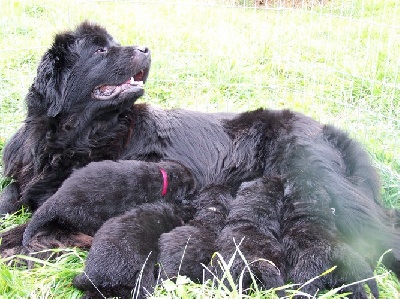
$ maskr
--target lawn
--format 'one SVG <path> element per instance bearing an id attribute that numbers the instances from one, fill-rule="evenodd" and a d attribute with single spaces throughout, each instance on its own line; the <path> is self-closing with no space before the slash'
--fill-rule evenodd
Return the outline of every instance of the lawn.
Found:
<path id="1" fill-rule="evenodd" d="M 288 108 L 305 113 L 325 123 L 333 124 L 346 130 L 363 144 L 371 155 L 382 177 L 382 194 L 385 204 L 390 207 L 400 207 L 400 5 L 397 0 L 330 0 L 319 6 L 317 1 L 307 1 L 308 7 L 253 6 L 253 1 L 204 0 L 172 1 L 45 1 L 25 0 L 17 1 L 3 0 L 0 25 L 0 150 L 25 118 L 24 97 L 35 75 L 37 63 L 57 32 L 73 28 L 82 20 L 90 20 L 105 26 L 123 45 L 135 44 L 148 46 L 152 52 L 152 67 L 146 87 L 146 94 L 141 101 L 167 108 L 184 108 L 211 112 L 218 111 L 243 111 L 260 107 L 279 109 Z M 71 286 L 71 278 L 83 269 L 85 253 L 72 249 L 56 261 L 31 270 L 9 267 L 0 261 L 0 298 L 77 298 L 81 294 Z M 200 287 L 182 279 L 181 285 L 171 285 L 159 295 L 193 298 L 210 297 L 215 290 L 205 285 Z M 400 290 L 400 283 L 380 266 L 377 271 L 382 298 L 396 298 Z M 27 220 L 30 215 L 24 212 L 0 220 L 0 231 Z M 221 287 L 213 294 L 218 298 L 240 297 L 240 293 L 229 293 Z M 0 189 L 8 183 L 7 178 L 0 178 Z M 253 297 L 262 296 L 267 299 L 270 294 L 256 292 Z"/>

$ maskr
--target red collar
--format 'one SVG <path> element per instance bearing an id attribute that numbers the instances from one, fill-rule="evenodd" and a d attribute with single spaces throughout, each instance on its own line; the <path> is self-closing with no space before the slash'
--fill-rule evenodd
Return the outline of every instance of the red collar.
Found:
<path id="1" fill-rule="evenodd" d="M 164 169 L 160 168 L 160 171 L 162 175 L 163 181 L 163 185 L 162 189 L 161 196 L 165 196 L 167 194 L 168 182 L 168 178 L 167 173 Z"/>

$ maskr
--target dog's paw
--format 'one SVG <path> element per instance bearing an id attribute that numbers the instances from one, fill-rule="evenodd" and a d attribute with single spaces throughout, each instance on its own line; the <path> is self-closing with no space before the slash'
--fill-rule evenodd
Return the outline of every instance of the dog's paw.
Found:
<path id="1" fill-rule="evenodd" d="M 262 258 L 254 258 L 250 256 L 240 256 L 236 253 L 229 261 L 228 257 L 233 253 L 228 254 L 219 254 L 213 257 L 211 264 L 207 267 L 210 271 L 206 272 L 206 279 L 216 279 L 221 283 L 232 289 L 233 288 L 246 290 L 258 288 L 259 289 L 268 290 L 278 288 L 284 285 L 284 280 L 283 275 L 277 266 L 270 261 Z M 280 297 L 285 296 L 285 290 L 275 290 L 276 294 L 280 296 Z"/>
<path id="2" fill-rule="evenodd" d="M 74 277 L 73 282 L 73 286 L 81 290 L 84 290 L 85 292 L 81 299 L 98 299 L 105 298 L 104 294 L 98 289 L 97 290 L 95 286 L 84 273 L 83 273 Z"/>
<path id="3" fill-rule="evenodd" d="M 255 283 L 259 288 L 266 290 L 278 288 L 284 285 L 284 280 L 280 271 L 271 261 L 263 259 L 256 259 L 248 264 L 248 267 L 244 268 L 244 264 L 240 263 L 238 264 L 234 264 L 231 273 L 234 279 L 238 281 L 240 276 L 243 275 L 243 287 L 247 288 L 248 287 Z M 276 294 L 281 297 L 285 296 L 285 291 L 281 290 L 276 290 Z"/>
<path id="4" fill-rule="evenodd" d="M 114 297 L 113 294 L 117 293 L 119 294 L 118 298 L 125 299 L 132 298 L 131 294 L 132 290 L 131 288 L 127 288 L 122 285 L 116 288 L 114 288 L 106 282 L 101 282 L 97 279 L 92 280 L 84 273 L 74 276 L 73 282 L 73 286 L 85 292 L 81 299 L 100 299 Z"/>
<path id="5" fill-rule="evenodd" d="M 352 298 L 369 298 L 364 289 L 364 282 L 369 287 L 370 291 L 375 298 L 379 298 L 379 292 L 376 280 L 371 266 L 356 252 L 350 247 L 345 244 L 341 244 L 333 249 L 333 262 L 337 267 L 336 271 L 332 271 L 333 282 L 336 284 L 349 284 L 355 282 L 361 282 L 354 285 L 342 289 L 340 293 L 347 292 L 352 292 Z"/>
<path id="6" fill-rule="evenodd" d="M 3 190 L 0 194 L 0 217 L 2 217 L 6 214 L 14 213 L 15 212 L 19 210 L 22 206 L 22 205 L 19 200 L 19 187 L 17 183 L 13 182 L 3 189 Z"/>

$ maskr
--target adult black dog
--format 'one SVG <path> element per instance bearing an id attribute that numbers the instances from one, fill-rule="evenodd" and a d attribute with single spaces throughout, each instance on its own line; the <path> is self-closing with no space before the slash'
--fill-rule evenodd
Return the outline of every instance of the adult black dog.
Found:
<path id="1" fill-rule="evenodd" d="M 369 265 L 363 260 L 374 261 L 387 249 L 393 249 L 384 258 L 385 265 L 400 277 L 400 234 L 381 205 L 379 181 L 366 153 L 358 144 L 341 131 L 321 124 L 301 114 L 286 110 L 282 111 L 258 110 L 241 114 L 210 114 L 180 110 L 164 110 L 134 103 L 143 93 L 150 66 L 150 51 L 144 47 L 122 47 L 101 27 L 84 22 L 75 31 L 62 33 L 56 36 L 53 46 L 45 53 L 39 66 L 36 78 L 26 98 L 28 112 L 25 123 L 11 139 L 4 151 L 4 174 L 16 180 L 5 191 L 0 201 L 0 213 L 10 212 L 25 204 L 32 210 L 49 209 L 54 218 L 44 219 L 37 217 L 27 227 L 46 225 L 46 220 L 61 219 L 58 223 L 63 229 L 76 229 L 74 223 L 64 222 L 58 212 L 64 208 L 57 198 L 47 205 L 42 205 L 50 196 L 57 197 L 56 191 L 75 169 L 78 177 L 82 167 L 94 161 L 111 160 L 139 160 L 144 162 L 175 161 L 190 171 L 195 181 L 194 192 L 210 184 L 223 184 L 235 191 L 242 182 L 262 176 L 283 178 L 285 197 L 289 200 L 291 209 L 283 216 L 294 228 L 298 225 L 308 225 L 301 236 L 285 232 L 285 248 L 292 250 L 294 255 L 290 257 L 294 282 L 302 283 L 310 278 L 310 273 L 322 272 L 336 263 L 348 263 L 347 251 L 336 247 L 343 241 L 353 247 L 361 257 L 359 266 L 363 273 L 370 273 Z M 93 196 L 89 187 L 70 186 L 70 195 L 64 188 L 62 196 L 79 205 L 79 192 L 83 192 L 94 205 L 101 205 L 104 198 Z M 324 227 L 324 246 L 320 248 L 312 241 L 318 239 L 325 214 L 333 209 L 335 213 L 329 224 L 336 229 L 328 230 Z M 99 185 L 105 190 L 121 183 L 116 176 L 99 176 Z M 352 281 L 353 276 L 341 272 L 340 279 L 328 281 L 321 287 L 330 288 Z M 79 211 L 81 219 L 90 219 L 91 207 L 85 204 Z M 315 252 L 323 262 L 316 265 L 311 259 L 301 260 L 303 251 L 308 258 Z M 143 164 L 138 163 L 140 169 L 132 168 L 131 173 L 141 173 Z M 143 183 L 161 179 L 150 175 Z M 99 166 L 98 173 L 107 173 L 108 168 Z M 324 255 L 321 249 L 334 248 Z M 27 234 L 24 241 L 27 245 L 31 236 Z M 312 210 L 315 205 L 322 208 Z M 356 298 L 364 295 L 355 293 Z M 324 203 L 319 206 L 321 197 Z M 334 259 L 329 255 L 335 253 Z"/>

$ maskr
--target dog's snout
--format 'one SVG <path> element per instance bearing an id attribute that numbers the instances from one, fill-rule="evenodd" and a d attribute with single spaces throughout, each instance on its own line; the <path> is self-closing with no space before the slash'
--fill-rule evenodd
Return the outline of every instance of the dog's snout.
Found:
<path id="1" fill-rule="evenodd" d="M 137 49 L 135 50 L 137 50 L 143 53 L 148 54 L 149 52 L 149 48 L 144 46 L 139 46 L 135 48 Z"/>

